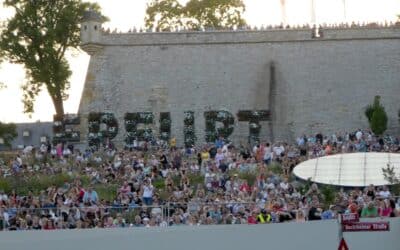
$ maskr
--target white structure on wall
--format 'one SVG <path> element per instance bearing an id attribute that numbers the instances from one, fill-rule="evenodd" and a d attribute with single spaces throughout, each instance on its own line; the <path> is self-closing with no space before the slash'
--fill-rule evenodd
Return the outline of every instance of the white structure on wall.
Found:
<path id="1" fill-rule="evenodd" d="M 389 185 L 391 184 L 384 178 L 382 169 L 387 167 L 388 165 L 394 167 L 396 175 L 400 174 L 400 154 L 388 153 L 374 153 L 359 153 L 339 154 L 316 158 L 301 163 L 295 167 L 294 174 L 298 177 L 304 180 L 310 179 L 313 182 L 324 184 L 336 185 L 337 186 L 364 187 L 372 184 L 376 186 Z"/>

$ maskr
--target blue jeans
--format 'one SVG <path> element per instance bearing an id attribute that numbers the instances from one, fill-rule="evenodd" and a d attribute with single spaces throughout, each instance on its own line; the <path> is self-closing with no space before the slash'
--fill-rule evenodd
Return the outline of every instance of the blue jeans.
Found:
<path id="1" fill-rule="evenodd" d="M 151 206 L 152 204 L 152 197 L 143 197 L 143 203 L 148 206 Z"/>

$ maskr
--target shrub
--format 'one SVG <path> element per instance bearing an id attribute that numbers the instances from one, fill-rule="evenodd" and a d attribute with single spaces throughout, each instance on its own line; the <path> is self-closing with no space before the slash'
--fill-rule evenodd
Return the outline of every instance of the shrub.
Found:
<path id="1" fill-rule="evenodd" d="M 323 185 L 321 189 L 320 189 L 323 196 L 324 200 L 325 209 L 328 209 L 330 205 L 334 203 L 335 199 L 336 190 L 335 187 L 334 187 L 330 185 Z"/>
<path id="2" fill-rule="evenodd" d="M 387 128 L 387 124 L 388 120 L 386 112 L 383 106 L 381 105 L 380 100 L 380 96 L 375 96 L 373 105 L 368 105 L 365 111 L 365 114 L 368 120 L 371 130 L 377 135 L 381 135 L 385 132 Z"/>
<path id="3" fill-rule="evenodd" d="M 272 171 L 274 174 L 278 175 L 282 175 L 283 173 L 283 169 L 281 165 L 282 164 L 280 164 L 276 162 L 271 163 L 273 164 L 268 165 L 268 170 Z"/>
<path id="4" fill-rule="evenodd" d="M 377 135 L 381 135 L 386 131 L 387 127 L 387 123 L 388 119 L 385 110 L 382 108 L 378 108 L 373 113 L 370 125 L 373 132 Z"/>
<path id="5" fill-rule="evenodd" d="M 12 189 L 11 185 L 10 184 L 7 180 L 3 179 L 0 179 L 0 190 L 2 190 L 7 193 L 10 193 Z"/>

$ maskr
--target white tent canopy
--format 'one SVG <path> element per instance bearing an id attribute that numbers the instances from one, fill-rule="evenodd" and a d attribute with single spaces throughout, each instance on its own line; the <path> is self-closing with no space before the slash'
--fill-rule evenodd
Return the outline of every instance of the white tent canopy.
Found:
<path id="1" fill-rule="evenodd" d="M 386 168 L 388 164 L 394 168 L 397 175 L 400 173 L 400 154 L 388 153 L 352 153 L 350 154 L 339 154 L 312 159 L 301 163 L 295 167 L 294 174 L 298 177 L 305 180 L 311 178 L 311 181 L 324 184 L 328 184 L 342 186 L 357 186 L 361 187 L 373 184 L 376 186 L 391 184 L 384 179 L 382 168 Z"/>

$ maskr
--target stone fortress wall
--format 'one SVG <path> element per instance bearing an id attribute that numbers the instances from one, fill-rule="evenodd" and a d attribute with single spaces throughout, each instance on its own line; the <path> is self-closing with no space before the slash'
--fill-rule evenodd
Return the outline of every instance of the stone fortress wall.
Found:
<path id="1" fill-rule="evenodd" d="M 308 28 L 288 29 L 219 31 L 126 33 L 122 34 L 106 32 L 101 29 L 101 23 L 90 17 L 82 23 L 82 47 L 91 57 L 79 111 L 81 118 L 81 141 L 88 132 L 87 116 L 91 112 L 109 112 L 114 114 L 119 124 L 119 131 L 115 141 L 123 141 L 125 135 L 124 122 L 124 113 L 149 111 L 155 114 L 154 133 L 157 134 L 159 112 L 171 112 L 171 135 L 177 138 L 180 145 L 183 140 L 184 121 L 185 111 L 194 111 L 197 142 L 204 142 L 205 124 L 204 112 L 212 110 L 226 110 L 234 116 L 234 131 L 230 138 L 243 141 L 247 140 L 249 133 L 249 122 L 238 120 L 237 113 L 241 110 L 269 110 L 269 121 L 261 121 L 261 137 L 273 140 L 292 140 L 304 133 L 345 131 L 368 127 L 363 111 L 376 95 L 380 95 L 389 117 L 389 132 L 398 133 L 399 129 L 398 117 L 400 86 L 400 28 L 397 24 L 381 27 L 375 25 L 362 27 L 326 27 L 318 31 L 321 37 L 315 37 L 315 30 Z"/>

